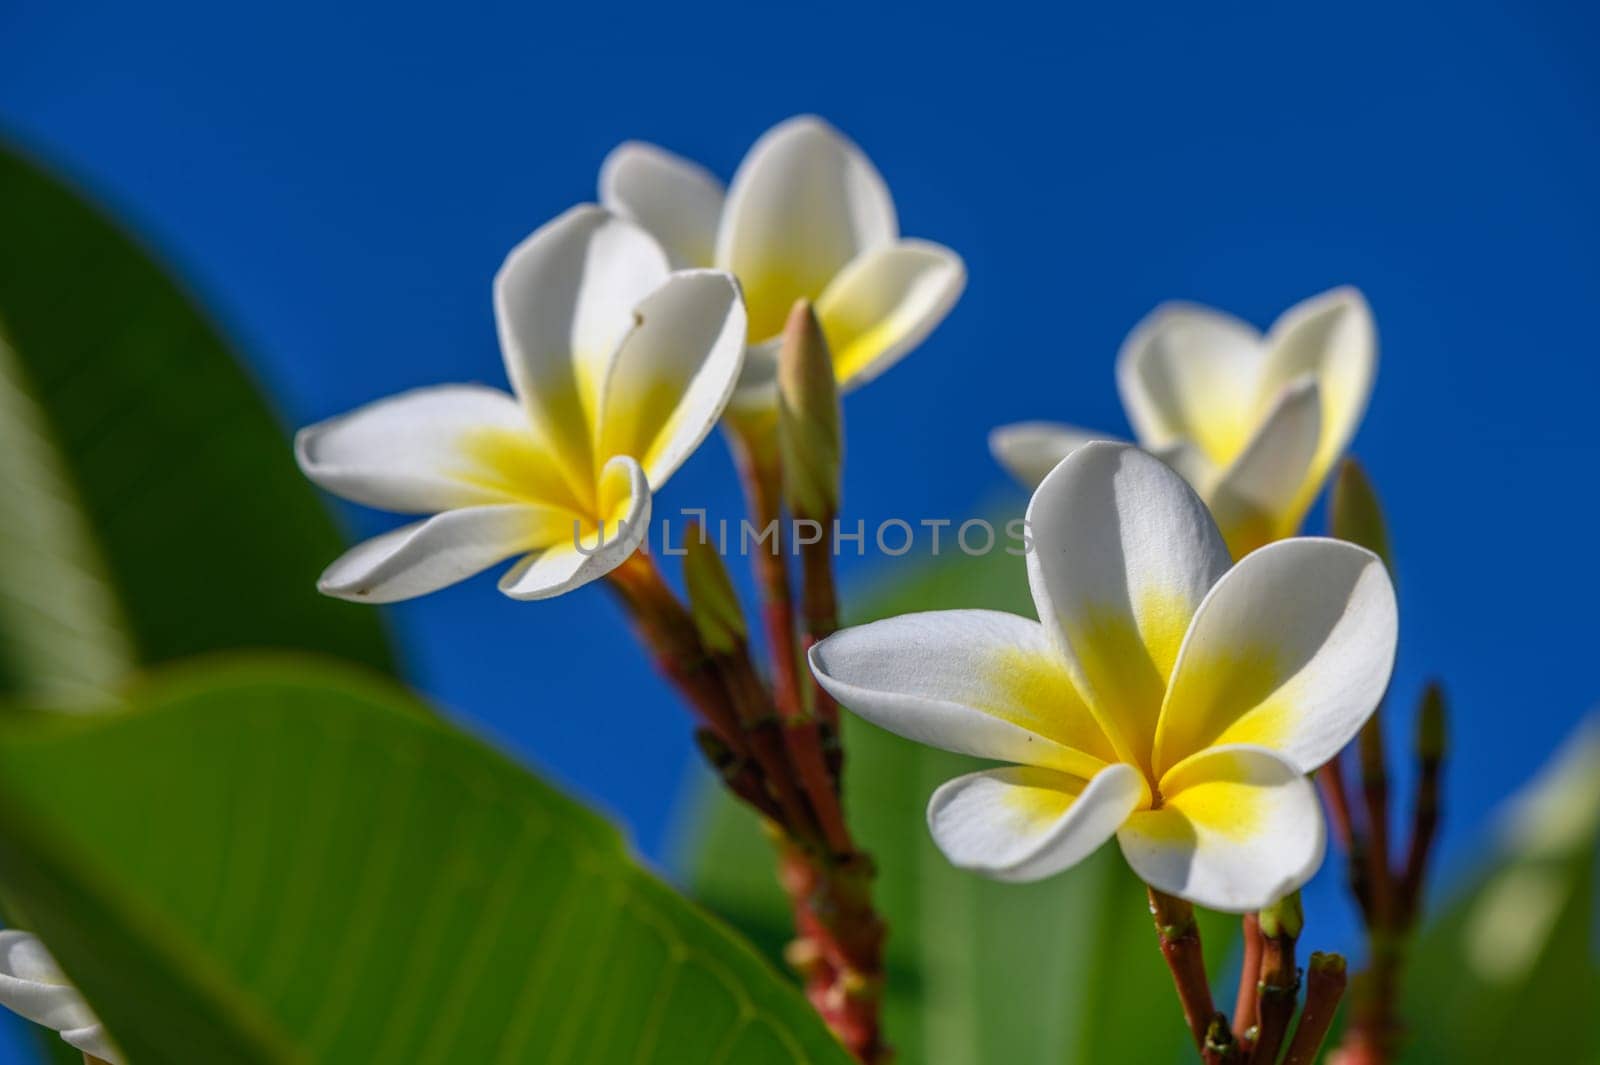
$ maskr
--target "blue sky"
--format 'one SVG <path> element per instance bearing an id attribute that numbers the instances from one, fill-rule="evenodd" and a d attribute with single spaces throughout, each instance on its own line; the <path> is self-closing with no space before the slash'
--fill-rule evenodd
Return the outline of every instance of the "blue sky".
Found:
<path id="1" fill-rule="evenodd" d="M 1210 302 L 1263 325 L 1292 302 L 1339 283 L 1360 285 L 1376 311 L 1382 349 L 1377 391 L 1355 446 L 1388 502 L 1397 548 L 1403 632 L 1397 690 L 1407 703 L 1430 673 L 1445 677 L 1457 707 L 1445 855 L 1456 866 L 1470 856 L 1494 801 L 1525 779 L 1596 697 L 1596 397 L 1600 390 L 1595 307 L 1600 285 L 1600 70 L 1592 64 L 1600 9 L 1582 4 L 1103 5 L 1046 11 L 995 3 L 959 10 L 875 4 L 582 6 L 358 6 L 58 3 L 14 0 L 0 7 L 0 128 L 94 189 L 167 256 L 231 331 L 293 425 L 413 386 L 448 380 L 503 381 L 490 314 L 489 277 L 513 243 L 569 204 L 590 198 L 603 154 L 621 139 L 648 138 L 730 175 L 747 145 L 771 123 L 801 110 L 822 113 L 866 148 L 894 190 L 904 231 L 957 248 L 971 270 L 968 293 L 927 346 L 849 402 L 846 504 L 853 518 L 981 515 L 1007 486 L 983 442 L 993 424 L 1039 416 L 1126 432 L 1111 376 L 1115 347 L 1141 314 L 1168 297 Z M 685 718 L 617 630 L 618 613 L 599 587 L 543 605 L 510 603 L 485 579 L 392 611 L 421 686 L 629 825 L 646 855 L 663 858 L 691 755 Z M 725 448 L 714 439 L 671 484 L 660 506 L 736 507 Z M 858 587 L 883 559 L 848 563 L 845 579 Z M 375 531 L 385 519 L 348 511 L 352 529 Z"/>

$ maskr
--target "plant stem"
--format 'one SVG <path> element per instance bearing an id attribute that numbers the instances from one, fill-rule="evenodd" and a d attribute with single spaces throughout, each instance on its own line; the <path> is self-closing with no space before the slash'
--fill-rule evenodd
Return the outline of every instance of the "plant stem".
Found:
<path id="1" fill-rule="evenodd" d="M 1242 938 L 1243 958 L 1234 1014 L 1233 1032 L 1243 1042 L 1249 1043 L 1248 1033 L 1258 1022 L 1259 983 L 1262 963 L 1263 943 L 1258 916 L 1252 913 L 1242 917 Z"/>
<path id="2" fill-rule="evenodd" d="M 872 906 L 871 887 L 876 872 L 867 856 L 858 853 L 842 859 L 823 857 L 785 841 L 780 843 L 780 879 L 793 904 L 799 938 L 788 954 L 805 981 L 808 998 L 830 1028 L 858 1061 L 875 1065 L 888 1061 L 889 1051 L 883 1041 L 879 1022 L 883 985 L 882 955 L 887 928 Z"/>
<path id="3" fill-rule="evenodd" d="M 1330 1028 L 1346 986 L 1347 977 L 1345 958 L 1336 954 L 1312 953 L 1307 966 L 1307 990 L 1304 1007 L 1293 1039 L 1285 1056 L 1283 1065 L 1313 1065 Z"/>
<path id="4" fill-rule="evenodd" d="M 1206 1052 L 1207 1032 L 1215 1013 L 1206 972 L 1199 932 L 1191 903 L 1147 887 L 1150 906 L 1162 954 L 1172 974 L 1178 997 L 1197 1049 L 1203 1056 Z"/>
<path id="5" fill-rule="evenodd" d="M 1293 895 L 1260 914 L 1262 941 L 1261 973 L 1258 988 L 1259 1026 L 1251 1061 L 1260 1065 L 1272 1065 L 1276 1060 L 1293 1017 L 1299 986 L 1299 974 L 1295 959 L 1295 949 L 1302 923 L 1298 895 Z"/>

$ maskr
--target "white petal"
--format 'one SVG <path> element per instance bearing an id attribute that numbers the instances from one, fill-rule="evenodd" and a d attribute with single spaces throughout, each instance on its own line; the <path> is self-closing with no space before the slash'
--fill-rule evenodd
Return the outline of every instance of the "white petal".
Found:
<path id="1" fill-rule="evenodd" d="M 693 270 L 676 273 L 637 307 L 637 326 L 624 340 L 606 384 L 599 425 L 599 455 L 630 455 L 639 461 L 653 489 L 658 489 L 714 427 L 735 386 L 743 359 L 746 319 L 737 284 L 730 275 L 719 271 Z"/>
<path id="2" fill-rule="evenodd" d="M 1039 623 L 1014 615 L 988 610 L 953 610 L 908 614 L 842 630 L 811 648 L 810 665 L 819 682 L 843 705 L 875 725 L 915 741 L 959 753 L 1049 767 L 1088 777 L 1117 756 L 1079 697 Z"/>
<path id="3" fill-rule="evenodd" d="M 717 229 L 725 197 L 721 183 L 704 168 L 664 149 L 642 142 L 625 142 L 610 152 L 601 167 L 598 190 L 602 204 L 616 213 L 635 221 L 653 234 L 667 252 L 674 269 L 712 266 Z"/>
<path id="4" fill-rule="evenodd" d="M 608 574 L 635 552 L 647 534 L 651 508 L 651 492 L 643 469 L 629 456 L 612 457 L 601 474 L 601 510 L 607 517 L 603 531 L 590 525 L 578 530 L 570 525 L 563 538 L 552 542 L 518 562 L 501 580 L 498 587 L 505 595 L 518 600 L 541 600 L 563 594 Z"/>
<path id="5" fill-rule="evenodd" d="M 35 1023 L 59 1031 L 98 1023 L 96 1017 L 37 937 L 21 930 L 7 929 L 0 932 L 0 1005 Z"/>
<path id="6" fill-rule="evenodd" d="M 915 347 L 942 321 L 962 292 L 967 278 L 964 263 L 953 251 L 925 240 L 904 240 L 889 246 L 868 250 L 845 266 L 817 299 L 816 310 L 828 342 L 841 388 L 847 390 L 873 380 Z"/>
<path id="7" fill-rule="evenodd" d="M 1243 447 L 1258 418 L 1258 383 L 1266 354 L 1259 332 L 1237 319 L 1205 307 L 1176 303 L 1161 306 L 1137 325 L 1120 349 L 1117 364 L 1118 387 L 1141 444 L 1153 450 L 1186 441 L 1196 444 L 1215 465 L 1226 465 Z"/>
<path id="8" fill-rule="evenodd" d="M 111 1042 L 103 1026 L 98 1023 L 84 1027 L 64 1030 L 60 1033 L 62 1040 L 82 1052 L 110 1065 L 123 1065 L 124 1061 L 119 1052 Z"/>
<path id="9" fill-rule="evenodd" d="M 1115 440 L 1110 436 L 1052 422 L 1034 421 L 1001 426 L 990 432 L 988 440 L 991 452 L 998 462 L 1015 478 L 1030 489 L 1035 487 L 1070 453 L 1086 443 L 1098 440 Z"/>
<path id="10" fill-rule="evenodd" d="M 572 535 L 574 514 L 564 510 L 525 504 L 504 504 L 451 510 L 360 543 L 329 566 L 317 584 L 322 593 L 356 602 L 387 603 L 418 597 L 466 579 L 503 560 Z"/>
<path id="11" fill-rule="evenodd" d="M 1390 680 L 1397 643 L 1397 608 L 1392 583 L 1381 561 L 1369 551 L 1338 540 L 1305 538 L 1277 542 L 1254 552 L 1229 571 L 1199 608 L 1175 669 L 1158 733 L 1156 766 L 1159 772 L 1208 745 L 1245 743 L 1275 750 L 1305 773 L 1317 769 L 1353 738 L 1375 708 Z"/>
<path id="12" fill-rule="evenodd" d="M 1233 557 L 1240 558 L 1266 543 L 1294 535 L 1305 513 L 1301 502 L 1310 502 L 1305 490 L 1320 437 L 1321 397 L 1315 379 L 1306 376 L 1285 389 L 1271 413 L 1248 445 L 1206 496 Z"/>
<path id="13" fill-rule="evenodd" d="M 1245 746 L 1209 748 L 1167 774 L 1161 781 L 1162 807 L 1132 814 L 1117 834 L 1124 854 L 1136 874 L 1150 886 L 1210 909 L 1232 913 L 1250 912 L 1268 906 L 1306 883 L 1320 866 L 1325 850 L 1325 830 L 1315 791 L 1300 770 L 1269 750 Z"/>
<path id="14" fill-rule="evenodd" d="M 669 276 L 666 254 L 644 229 L 595 205 L 580 205 L 547 223 L 513 250 L 495 277 L 494 293 L 497 322 L 506 368 L 518 395 L 544 437 L 577 471 L 592 472 L 592 428 L 602 385 L 622 340 L 634 326 L 634 309 Z"/>
<path id="15" fill-rule="evenodd" d="M 1066 658 L 1077 686 L 1125 761 L 1147 768 L 1165 685 L 1194 611 L 1231 560 L 1206 506 L 1182 477 L 1156 458 L 1128 445 L 1097 442 L 1081 446 L 1043 480 L 1026 511 L 1031 548 L 1027 556 L 1030 584 L 1042 622 Z"/>
<path id="16" fill-rule="evenodd" d="M 834 276 L 862 252 L 893 243 L 899 234 L 891 198 L 880 175 L 859 148 L 818 117 L 802 115 L 779 124 L 763 135 L 749 151 L 731 183 L 718 237 L 715 265 L 733 272 L 743 285 L 750 314 L 750 341 L 755 344 L 778 334 L 796 298 L 818 299 Z"/>
<path id="17" fill-rule="evenodd" d="M 506 502 L 520 493 L 545 487 L 556 498 L 566 491 L 554 464 L 523 463 L 525 484 L 509 484 L 501 457 L 506 450 L 501 444 L 523 444 L 517 451 L 537 453 L 526 414 L 512 397 L 495 389 L 468 385 L 451 385 L 419 389 L 381 400 L 301 430 L 296 437 L 296 458 L 307 477 L 327 490 L 355 502 L 400 513 L 430 513 L 459 507 Z"/>
<path id="18" fill-rule="evenodd" d="M 1083 860 L 1105 843 L 1143 801 L 1146 793 L 1142 778 L 1135 768 L 1121 763 L 1106 766 L 1090 780 L 1043 768 L 1013 767 L 973 773 L 951 781 L 939 788 L 930 800 L 927 821 L 936 844 L 953 864 L 1005 881 L 1024 882 L 1049 877 Z"/>
<path id="19" fill-rule="evenodd" d="M 782 339 L 781 335 L 761 343 L 752 343 L 747 346 L 741 374 L 729 406 L 736 411 L 746 412 L 756 417 L 771 418 L 777 403 L 777 368 Z"/>
<path id="20" fill-rule="evenodd" d="M 1322 431 L 1308 495 L 1314 497 L 1329 469 L 1348 446 L 1364 414 L 1375 378 L 1378 340 L 1370 308 L 1358 290 L 1343 286 L 1307 300 L 1286 311 L 1273 325 L 1267 336 L 1268 356 L 1260 387 L 1262 401 L 1269 402 L 1280 390 L 1304 375 L 1311 374 L 1318 380 L 1322 402 Z"/>

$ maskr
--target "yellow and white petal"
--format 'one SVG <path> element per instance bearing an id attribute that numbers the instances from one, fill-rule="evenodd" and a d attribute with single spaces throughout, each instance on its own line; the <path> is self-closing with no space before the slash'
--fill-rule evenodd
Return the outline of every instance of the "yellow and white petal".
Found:
<path id="1" fill-rule="evenodd" d="M 842 390 L 849 390 L 877 377 L 919 344 L 943 320 L 964 289 L 967 274 L 961 257 L 943 246 L 920 240 L 903 240 L 891 245 L 867 250 L 845 266 L 828 285 L 816 302 L 816 311 L 833 356 L 836 375 Z"/>
<path id="2" fill-rule="evenodd" d="M 113 1065 L 121 1065 L 122 1058 L 111 1043 L 98 1019 L 39 939 L 30 933 L 15 929 L 0 930 L 0 1005 L 35 1023 L 59 1032 L 66 1043 Z"/>
<path id="3" fill-rule="evenodd" d="M 817 300 L 837 273 L 863 252 L 893 243 L 899 235 L 893 204 L 882 178 L 860 149 L 827 123 L 813 116 L 799 116 L 780 123 L 762 136 L 745 157 L 731 183 L 718 235 L 715 265 L 736 274 L 743 286 L 749 311 L 749 341 L 757 344 L 779 334 L 795 299 Z"/>
<path id="4" fill-rule="evenodd" d="M 1370 307 L 1357 289 L 1348 286 L 1335 289 L 1297 304 L 1278 318 L 1267 335 L 1268 354 L 1259 394 L 1262 402 L 1269 402 L 1279 391 L 1308 373 L 1318 380 L 1322 403 L 1321 435 L 1304 505 L 1308 509 L 1329 470 L 1348 446 L 1366 410 L 1375 377 L 1377 358 L 1376 330 Z"/>
<path id="5" fill-rule="evenodd" d="M 495 310 L 502 351 L 514 389 L 542 435 L 576 473 L 593 480 L 592 429 L 603 383 L 622 340 L 634 326 L 634 309 L 668 278 L 669 268 L 665 252 L 643 228 L 595 205 L 579 205 L 540 228 L 510 253 L 494 281 Z"/>
<path id="6" fill-rule="evenodd" d="M 1188 304 L 1172 303 L 1157 308 L 1134 328 L 1118 353 L 1117 380 L 1123 402 L 1141 444 L 1152 450 L 1187 441 L 1199 447 L 1214 465 L 1225 466 L 1243 448 L 1257 421 L 1259 382 L 1267 351 L 1259 333 L 1250 325 L 1216 310 Z"/>
<path id="7" fill-rule="evenodd" d="M 1088 777 L 1117 755 L 1079 697 L 1040 624 L 1015 615 L 985 610 L 953 610 L 908 614 L 842 630 L 811 648 L 810 665 L 819 682 L 843 705 L 875 725 L 915 741 L 959 753 L 1052 768 Z"/>
<path id="8" fill-rule="evenodd" d="M 1320 866 L 1325 850 L 1325 828 L 1314 789 L 1299 768 L 1270 750 L 1245 746 L 1210 748 L 1168 772 L 1161 781 L 1162 806 L 1130 815 L 1117 834 L 1127 862 L 1142 880 L 1159 890 L 1220 912 L 1241 913 L 1262 909 L 1305 884 Z"/>
<path id="9" fill-rule="evenodd" d="M 1305 538 L 1280 541 L 1254 552 L 1223 576 L 1198 610 L 1171 680 L 1156 741 L 1156 766 L 1158 772 L 1211 745 L 1245 743 L 1275 750 L 1304 773 L 1314 771 L 1348 743 L 1371 715 L 1389 682 L 1397 646 L 1397 607 L 1393 587 L 1381 560 L 1365 549 L 1332 539 Z"/>
<path id="10" fill-rule="evenodd" d="M 600 480 L 600 512 L 605 518 L 603 529 L 592 523 L 566 524 L 557 538 L 544 540 L 538 548 L 511 568 L 499 582 L 499 589 L 509 597 L 521 600 L 542 600 L 568 592 L 610 573 L 636 551 L 647 535 L 652 499 L 648 482 L 642 467 L 632 457 L 620 456 L 612 458 L 604 467 Z"/>
<path id="11" fill-rule="evenodd" d="M 1304 517 L 1302 502 L 1310 502 L 1305 490 L 1320 438 L 1321 397 L 1315 378 L 1308 376 L 1286 387 L 1269 415 L 1245 449 L 1205 495 L 1233 556 L 1238 559 L 1266 543 L 1294 535 Z"/>
<path id="12" fill-rule="evenodd" d="M 940 787 L 929 800 L 928 821 L 934 841 L 953 864 L 1003 881 L 1024 882 L 1049 877 L 1085 859 L 1113 836 L 1130 815 L 1147 800 L 1147 789 L 1138 771 L 1125 763 L 1110 764 L 1088 779 L 1048 769 L 1023 766 L 982 771 L 957 778 Z"/>
<path id="13" fill-rule="evenodd" d="M 1027 559 L 1031 590 L 1044 627 L 1063 654 L 1077 686 L 1125 761 L 1148 769 L 1155 731 L 1166 683 L 1196 608 L 1230 563 L 1228 552 L 1204 503 L 1184 479 L 1164 463 L 1132 446 L 1096 441 L 1078 448 L 1043 480 L 1030 502 L 1026 516 L 1032 543 Z"/>
<path id="14" fill-rule="evenodd" d="M 658 489 L 715 426 L 738 379 L 744 351 L 746 318 L 737 283 L 726 273 L 707 269 L 675 272 L 637 307 L 635 329 L 625 338 L 609 373 L 600 410 L 597 453 L 604 458 L 622 454 L 634 457 L 643 468 L 652 489 Z"/>
<path id="15" fill-rule="evenodd" d="M 509 501 L 518 494 L 508 482 L 506 464 L 497 457 L 503 450 L 491 442 L 503 440 L 526 451 L 536 451 L 527 416 L 511 396 L 490 388 L 468 385 L 449 385 L 414 390 L 376 402 L 300 430 L 295 441 L 297 461 L 308 478 L 329 491 L 354 502 L 400 513 L 433 513 L 452 508 Z M 555 470 L 548 469 L 551 493 L 562 487 Z M 537 485 L 537 464 L 527 472 Z"/>
<path id="16" fill-rule="evenodd" d="M 323 573 L 317 586 L 324 594 L 353 601 L 371 603 L 391 603 L 428 594 L 468 578 L 497 563 L 569 534 L 574 517 L 567 510 L 526 504 L 499 504 L 451 510 L 360 543 L 331 564 Z"/>
<path id="17" fill-rule="evenodd" d="M 599 179 L 599 196 L 603 206 L 645 227 L 665 248 L 674 269 L 710 267 L 714 256 L 716 235 L 724 201 L 723 185 L 705 168 L 652 144 L 626 141 L 613 150 L 602 163 Z"/>
<path id="18" fill-rule="evenodd" d="M 1084 444 L 1097 440 L 1112 440 L 1116 438 L 1061 424 L 1043 421 L 1030 421 L 998 427 L 990 432 L 988 440 L 991 452 L 1000 465 L 1018 481 L 1030 489 L 1034 488 L 1069 454 Z"/>

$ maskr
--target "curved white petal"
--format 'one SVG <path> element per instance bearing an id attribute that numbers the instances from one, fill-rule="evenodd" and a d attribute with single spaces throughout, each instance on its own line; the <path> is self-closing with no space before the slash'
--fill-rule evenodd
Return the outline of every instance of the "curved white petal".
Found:
<path id="1" fill-rule="evenodd" d="M 1209 745 L 1245 743 L 1275 750 L 1304 773 L 1318 768 L 1350 741 L 1374 710 L 1389 682 L 1396 650 L 1398 623 L 1394 589 L 1382 562 L 1369 551 L 1339 540 L 1306 538 L 1276 542 L 1253 553 L 1224 575 L 1198 610 L 1174 671 L 1157 736 L 1156 767 L 1159 772 Z"/>
<path id="2" fill-rule="evenodd" d="M 970 774 L 945 783 L 931 797 L 928 812 L 929 829 L 938 847 L 954 865 L 1005 881 L 1024 882 L 1049 877 L 1083 860 L 1105 843 L 1143 801 L 1147 791 L 1138 770 L 1125 764 L 1107 765 L 1089 780 L 1048 769 L 1032 767 L 1009 767 Z"/>
<path id="3" fill-rule="evenodd" d="M 1266 353 L 1260 334 L 1246 323 L 1210 308 L 1173 302 L 1157 308 L 1134 328 L 1117 354 L 1117 380 L 1123 402 L 1141 444 L 1152 450 L 1188 440 L 1200 448 L 1214 465 L 1225 465 L 1242 449 L 1256 422 L 1258 385 Z"/>
<path id="4" fill-rule="evenodd" d="M 1233 557 L 1238 558 L 1267 543 L 1293 535 L 1304 516 L 1302 501 L 1309 503 L 1305 490 L 1320 438 L 1321 398 L 1315 378 L 1307 376 L 1286 387 L 1269 415 L 1242 453 L 1205 494 Z"/>
<path id="5" fill-rule="evenodd" d="M 919 742 L 961 753 L 1058 769 L 1088 777 L 1117 756 L 1079 697 L 1040 625 L 1024 617 L 987 610 L 953 610 L 908 614 L 842 630 L 811 648 L 810 665 L 819 682 L 843 705 L 875 725 Z"/>
<path id="6" fill-rule="evenodd" d="M 1064 655 L 1078 688 L 1126 762 L 1147 768 L 1166 682 L 1196 607 L 1230 563 L 1228 552 L 1204 503 L 1182 477 L 1158 459 L 1128 445 L 1094 441 L 1077 449 L 1041 482 L 1028 507 L 1027 521 L 1032 547 L 1027 556 L 1030 583 L 1042 623 Z"/>
<path id="7" fill-rule="evenodd" d="M 113 1065 L 121 1065 L 122 1059 L 110 1042 L 96 1016 L 37 937 L 24 930 L 0 929 L 0 1005 L 35 1023 L 59 1032 L 66 1042 Z"/>
<path id="8" fill-rule="evenodd" d="M 575 515 L 562 509 L 525 504 L 499 504 L 451 510 L 360 543 L 331 564 L 320 577 L 318 589 L 328 595 L 357 602 L 391 603 L 428 594 L 468 578 L 503 560 L 571 535 Z"/>
<path id="9" fill-rule="evenodd" d="M 1365 412 L 1375 376 L 1377 359 L 1376 329 L 1370 307 L 1357 289 L 1346 286 L 1315 296 L 1287 310 L 1274 324 L 1267 335 L 1267 356 L 1259 394 L 1264 402 L 1307 373 L 1317 378 L 1322 398 L 1321 436 L 1304 505 L 1308 508 L 1328 471 L 1349 444 Z"/>
<path id="10" fill-rule="evenodd" d="M 600 487 L 602 513 L 608 517 L 602 530 L 590 523 L 581 528 L 568 525 L 561 538 L 548 542 L 520 561 L 503 576 L 498 586 L 506 596 L 521 600 L 543 600 L 573 590 L 609 573 L 635 552 L 647 534 L 652 502 L 648 479 L 637 461 L 624 455 L 612 458 L 603 469 Z"/>
<path id="11" fill-rule="evenodd" d="M 297 461 L 308 478 L 329 491 L 355 502 L 400 513 L 431 513 L 452 508 L 505 502 L 536 493 L 558 501 L 567 493 L 558 469 L 549 461 L 542 462 L 526 414 L 512 397 L 495 389 L 470 385 L 449 385 L 414 390 L 376 402 L 300 430 L 295 439 Z M 508 454 L 523 457 L 516 463 L 506 461 Z"/>
<path id="12" fill-rule="evenodd" d="M 1325 828 L 1314 789 L 1298 768 L 1271 751 L 1245 746 L 1210 748 L 1167 773 L 1161 782 L 1162 807 L 1132 814 L 1117 833 L 1124 855 L 1136 874 L 1154 888 L 1216 911 L 1242 913 L 1262 909 L 1305 884 L 1320 866 L 1325 850 Z"/>
<path id="13" fill-rule="evenodd" d="M 579 205 L 550 221 L 512 250 L 494 279 L 494 302 L 502 352 L 514 390 L 547 441 L 578 471 L 592 476 L 592 428 L 602 385 L 623 338 L 634 328 L 634 309 L 668 278 L 669 268 L 665 252 L 643 228 L 596 205 Z"/>
<path id="14" fill-rule="evenodd" d="M 626 142 L 612 150 L 602 164 L 599 179 L 599 194 L 602 205 L 634 221 L 652 233 L 666 251 L 674 269 L 711 266 L 713 261 L 717 229 L 725 197 L 721 183 L 703 167 L 654 145 L 641 142 Z"/>
<path id="15" fill-rule="evenodd" d="M 866 251 L 844 267 L 827 286 L 816 303 L 816 311 L 833 356 L 837 379 L 844 391 L 876 378 L 925 339 L 947 314 L 965 287 L 966 271 L 962 259 L 948 248 L 923 240 L 902 240 L 895 244 Z"/>
<path id="16" fill-rule="evenodd" d="M 111 1042 L 103 1026 L 98 1023 L 78 1028 L 68 1029 L 59 1032 L 62 1040 L 81 1052 L 110 1065 L 123 1065 L 123 1059 L 119 1052 Z"/>
<path id="17" fill-rule="evenodd" d="M 750 314 L 749 339 L 754 344 L 778 335 L 796 298 L 818 299 L 837 273 L 864 251 L 893 243 L 899 234 L 893 204 L 882 178 L 860 149 L 827 123 L 813 116 L 799 116 L 780 123 L 762 136 L 745 157 L 731 183 L 718 235 L 715 266 L 732 271 L 743 285 Z"/>
<path id="18" fill-rule="evenodd" d="M 1098 440 L 1115 440 L 1108 435 L 1096 433 L 1057 423 L 1041 421 L 1030 421 L 998 427 L 990 432 L 988 440 L 992 455 L 1016 480 L 1031 489 L 1035 487 L 1069 454 L 1084 444 Z"/>
<path id="19" fill-rule="evenodd" d="M 0 930 L 0 1004 L 30 1021 L 59 1031 L 98 1023 L 94 1014 L 38 938 L 30 933 L 15 929 Z"/>
<path id="20" fill-rule="evenodd" d="M 598 454 L 605 458 L 624 454 L 638 459 L 653 489 L 658 489 L 715 426 L 737 381 L 743 357 L 746 320 L 738 286 L 730 275 L 719 271 L 691 270 L 675 273 L 636 308 L 636 328 L 625 338 L 608 375 L 599 417 Z"/>

